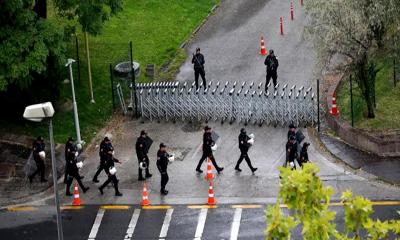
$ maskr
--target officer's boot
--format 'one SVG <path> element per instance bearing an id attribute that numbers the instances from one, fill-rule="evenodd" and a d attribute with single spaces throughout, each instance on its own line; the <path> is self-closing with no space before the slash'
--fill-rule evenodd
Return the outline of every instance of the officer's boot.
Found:
<path id="1" fill-rule="evenodd" d="M 66 192 L 66 196 L 72 196 L 71 191 L 70 193 L 70 188 L 72 184 L 73 179 L 71 177 L 67 176 L 67 181 Z"/>
<path id="2" fill-rule="evenodd" d="M 115 196 L 123 196 L 123 195 L 120 191 L 119 193 L 118 184 L 118 180 L 114 182 L 115 194 Z"/>
<path id="3" fill-rule="evenodd" d="M 152 174 L 150 174 L 148 166 L 146 169 L 146 173 L 145 177 L 148 178 L 152 177 Z"/>
<path id="4" fill-rule="evenodd" d="M 139 168 L 138 173 L 139 177 L 138 180 L 140 181 L 144 181 L 145 179 L 143 176 L 142 171 L 143 170 Z"/>

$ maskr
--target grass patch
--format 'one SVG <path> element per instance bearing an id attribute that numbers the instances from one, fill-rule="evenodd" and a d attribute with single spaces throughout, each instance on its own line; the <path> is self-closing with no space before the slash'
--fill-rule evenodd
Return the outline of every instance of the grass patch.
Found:
<path id="1" fill-rule="evenodd" d="M 380 70 L 377 75 L 376 84 L 376 98 L 375 119 L 369 119 L 365 117 L 367 109 L 366 104 L 362 97 L 361 92 L 354 80 L 353 81 L 353 97 L 354 119 L 355 127 L 369 129 L 396 129 L 400 128 L 400 81 L 398 81 L 396 88 L 394 88 L 393 81 L 393 59 L 387 55 L 382 55 L 375 58 L 377 66 Z M 338 102 L 338 106 L 341 114 L 341 118 L 351 123 L 350 94 L 349 79 L 345 79 L 341 88 L 339 89 L 337 98 Z"/>
<path id="2" fill-rule="evenodd" d="M 129 41 L 133 42 L 133 59 L 141 64 L 142 73 L 139 81 L 148 81 L 144 75 L 144 71 L 147 64 L 155 64 L 158 75 L 156 79 L 170 80 L 174 78 L 176 72 L 186 58 L 186 53 L 178 47 L 185 39 L 189 37 L 192 31 L 207 15 L 211 9 L 220 0 L 171 0 L 167 1 L 159 0 L 125 0 L 124 5 L 124 10 L 107 22 L 101 35 L 90 38 L 90 54 L 95 104 L 89 103 L 90 99 L 83 33 L 78 33 L 79 47 L 79 54 L 81 62 L 81 79 L 79 83 L 77 76 L 77 63 L 73 67 L 75 72 L 74 76 L 82 139 L 89 142 L 97 132 L 112 117 L 112 109 L 111 90 L 109 74 L 109 64 L 115 64 L 121 61 L 130 61 Z M 75 132 L 72 109 L 63 110 L 60 106 L 71 98 L 71 91 L 69 83 L 62 86 L 60 102 L 57 106 L 56 113 L 53 121 L 55 138 L 57 142 L 65 142 L 69 135 L 75 136 Z M 44 122 L 40 124 L 24 122 L 22 123 L 10 123 L 2 124 L 3 130 L 33 135 L 42 135 L 47 136 L 47 126 Z M 75 44 L 75 38 L 68 45 L 68 57 L 76 59 Z M 64 24 L 64 20 L 58 19 L 50 11 L 49 15 L 51 20 Z M 164 63 L 169 63 L 168 71 L 163 72 L 157 71 Z M 67 75 L 67 67 L 65 70 Z"/>

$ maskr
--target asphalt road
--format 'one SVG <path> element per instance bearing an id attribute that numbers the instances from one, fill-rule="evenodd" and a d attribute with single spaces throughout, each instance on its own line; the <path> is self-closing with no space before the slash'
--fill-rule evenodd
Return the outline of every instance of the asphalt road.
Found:
<path id="1" fill-rule="evenodd" d="M 80 209 L 66 209 L 62 211 L 63 228 L 65 240 L 81 240 L 85 239 L 108 240 L 121 240 L 136 239 L 140 240 L 161 239 L 172 239 L 176 240 L 197 239 L 211 240 L 222 239 L 235 239 L 260 240 L 265 238 L 264 233 L 266 227 L 265 218 L 265 205 L 220 205 L 214 209 L 208 209 L 203 206 L 185 205 L 160 206 L 155 209 L 143 209 L 136 205 L 113 205 L 109 206 L 87 205 Z M 48 206 L 26 209 L 15 209 L 11 211 L 6 210 L 0 211 L 0 234 L 2 240 L 36 240 L 57 239 L 56 224 L 53 208 Z M 373 218 L 378 218 L 382 220 L 399 218 L 398 212 L 400 202 L 390 203 L 379 202 L 380 206 L 374 206 Z M 341 206 L 331 206 L 332 210 L 337 211 L 336 223 L 339 230 L 343 231 L 344 226 L 343 215 L 343 210 Z M 300 239 L 300 228 L 293 230 L 293 239 Z"/>

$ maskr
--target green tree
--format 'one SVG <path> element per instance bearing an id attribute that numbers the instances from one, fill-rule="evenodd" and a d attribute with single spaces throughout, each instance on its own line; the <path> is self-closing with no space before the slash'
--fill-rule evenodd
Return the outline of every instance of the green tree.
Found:
<path id="1" fill-rule="evenodd" d="M 115 14 L 121 10 L 122 10 L 122 6 L 123 0 L 54 0 L 57 8 L 60 15 L 65 16 L 71 19 L 77 19 L 82 28 L 82 32 L 84 33 L 86 54 L 88 69 L 89 86 L 90 90 L 91 101 L 94 102 L 94 98 L 92 81 L 91 66 L 90 62 L 89 39 L 89 34 L 95 36 L 101 33 L 103 26 L 104 22 L 109 19 L 110 16 Z"/>
<path id="2" fill-rule="evenodd" d="M 287 168 L 280 168 L 280 172 L 281 180 L 278 200 L 275 206 L 269 207 L 266 212 L 267 225 L 266 232 L 266 240 L 285 239 L 290 239 L 291 234 L 291 230 L 297 226 L 302 226 L 302 235 L 304 239 L 337 239 L 342 240 L 357 239 L 361 239 L 360 231 L 365 230 L 367 233 L 366 239 L 374 240 L 387 239 L 390 233 L 400 234 L 400 220 L 394 220 L 386 221 L 374 220 L 370 217 L 373 212 L 371 201 L 361 196 L 353 196 L 350 190 L 343 193 L 341 199 L 344 210 L 344 217 L 346 229 L 346 233 L 341 233 L 336 230 L 336 226 L 333 222 L 335 218 L 335 212 L 329 210 L 330 199 L 333 194 L 332 188 L 323 186 L 321 180 L 318 176 L 319 170 L 317 166 L 311 163 L 306 163 L 303 169 L 293 171 Z M 286 215 L 282 213 L 280 206 L 281 202 L 286 205 L 290 213 Z"/>
<path id="3" fill-rule="evenodd" d="M 63 30 L 51 22 L 39 17 L 35 12 L 32 0 L 9 0 L 0 2 L 0 90 L 7 90 L 8 86 L 13 85 L 21 89 L 27 89 L 31 85 L 34 78 L 42 78 L 44 75 L 48 75 L 48 60 L 51 59 L 55 68 L 62 61 L 65 51 L 65 47 L 63 39 Z"/>
<path id="4" fill-rule="evenodd" d="M 340 62 L 340 66 L 344 72 L 354 70 L 358 72 L 356 80 L 362 90 L 362 94 L 367 104 L 369 118 L 375 117 L 374 108 L 375 84 L 375 77 L 377 71 L 373 62 L 373 54 L 383 46 L 382 42 L 390 26 L 394 25 L 398 21 L 399 7 L 398 0 L 383 0 L 379 1 L 367 0 L 340 0 L 336 1 L 314 0 L 309 0 L 306 4 L 307 11 L 310 15 L 311 19 L 307 30 L 311 35 L 314 40 L 317 51 L 320 61 L 324 67 L 330 67 Z"/>

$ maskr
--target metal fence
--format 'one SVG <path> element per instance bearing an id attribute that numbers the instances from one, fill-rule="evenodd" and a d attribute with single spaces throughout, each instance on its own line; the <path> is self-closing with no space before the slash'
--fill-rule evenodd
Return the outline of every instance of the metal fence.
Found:
<path id="1" fill-rule="evenodd" d="M 227 82 L 223 83 L 210 81 L 205 89 L 201 84 L 197 91 L 193 83 L 183 82 L 165 82 L 136 84 L 136 90 L 138 97 L 138 106 L 139 112 L 142 118 L 152 121 L 156 120 L 175 121 L 217 121 L 233 123 L 234 122 L 249 124 L 284 126 L 291 124 L 299 126 L 316 126 L 318 119 L 318 106 L 317 97 L 311 87 L 282 85 L 274 87 L 268 86 L 268 90 L 264 91 L 265 88 L 262 83 L 256 85 L 252 82 L 233 83 Z"/>

